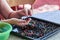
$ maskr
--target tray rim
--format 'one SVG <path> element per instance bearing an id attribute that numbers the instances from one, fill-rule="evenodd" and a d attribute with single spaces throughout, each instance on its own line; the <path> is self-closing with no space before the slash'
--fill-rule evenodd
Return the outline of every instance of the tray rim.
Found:
<path id="1" fill-rule="evenodd" d="M 39 40 L 45 40 L 53 35 L 54 35 L 60 31 L 60 27 L 54 30 L 52 32 L 47 34 L 47 35 L 41 38 L 40 37 L 36 39 L 30 39 L 30 38 L 26 38 L 26 36 L 25 37 L 24 36 L 21 37 L 25 38 L 30 40 L 38 40 L 39 39 Z M 34 17 L 28 17 L 28 18 L 33 18 L 33 19 L 40 20 L 40 21 L 48 22 L 49 23 L 55 24 L 60 26 L 60 24 L 54 23 L 46 20 L 40 19 Z M 10 32 L 14 34 L 15 32 Z M 15 35 L 18 36 L 18 35 Z M 16 33 L 17 34 L 17 33 Z"/>

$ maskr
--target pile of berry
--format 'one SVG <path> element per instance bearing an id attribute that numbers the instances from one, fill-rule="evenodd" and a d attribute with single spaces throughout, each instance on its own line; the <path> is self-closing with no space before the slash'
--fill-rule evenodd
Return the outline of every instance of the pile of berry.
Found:
<path id="1" fill-rule="evenodd" d="M 52 23 L 45 22 L 32 19 L 30 23 L 28 25 L 20 27 L 21 28 L 18 28 L 20 35 L 29 37 L 33 38 L 37 38 L 42 37 L 48 33 L 53 31 L 54 30 L 59 27 L 59 26 Z"/>

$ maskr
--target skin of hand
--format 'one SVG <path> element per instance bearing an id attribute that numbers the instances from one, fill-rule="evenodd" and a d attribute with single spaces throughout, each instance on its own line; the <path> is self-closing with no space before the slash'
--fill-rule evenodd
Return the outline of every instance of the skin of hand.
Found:
<path id="1" fill-rule="evenodd" d="M 32 14 L 31 15 L 32 11 L 30 10 L 29 9 L 27 14 L 24 9 L 16 11 L 11 12 L 11 13 L 8 18 L 21 18 L 23 16 L 31 16 Z"/>
<path id="2" fill-rule="evenodd" d="M 0 0 L 0 10 L 1 14 L 8 20 L 2 20 L 0 21 L 11 23 L 9 24 L 21 25 L 19 26 L 24 25 L 25 25 L 29 23 L 30 21 L 30 19 L 26 20 L 18 19 L 16 18 L 19 18 L 23 16 L 28 16 L 26 14 L 30 15 L 31 15 L 31 11 L 29 10 L 28 9 L 28 13 L 25 13 L 25 10 L 24 9 L 16 11 L 13 11 L 8 4 L 6 0 Z M 10 18 L 12 19 L 9 19 Z"/>
<path id="3" fill-rule="evenodd" d="M 28 13 L 25 13 L 25 9 L 20 10 L 16 11 L 13 11 L 8 4 L 6 0 L 2 0 L 0 1 L 1 9 L 2 10 L 0 10 L 3 16 L 8 19 L 9 18 L 20 18 L 22 16 L 26 16 L 31 15 L 31 10 L 28 10 Z M 26 15 L 27 14 L 29 15 Z"/>
<path id="4" fill-rule="evenodd" d="M 12 19 L 2 20 L 0 21 L 5 22 L 12 24 L 14 24 L 20 26 L 24 26 L 28 24 L 31 20 L 30 18 L 26 20 L 19 19 L 15 18 L 10 18 Z"/>

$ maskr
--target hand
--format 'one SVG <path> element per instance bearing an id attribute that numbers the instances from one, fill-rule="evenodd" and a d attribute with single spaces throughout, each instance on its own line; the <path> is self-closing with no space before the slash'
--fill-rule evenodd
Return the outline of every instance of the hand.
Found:
<path id="1" fill-rule="evenodd" d="M 33 15 L 30 13 L 32 12 L 31 9 L 31 4 L 25 4 L 23 5 L 19 5 L 18 8 L 22 8 L 23 10 L 20 9 L 19 13 L 20 14 L 20 12 L 24 12 L 22 13 L 21 14 L 25 16 L 26 16 L 30 15 L 29 16 Z M 26 9 L 27 9 L 27 10 L 26 11 Z"/>
<path id="2" fill-rule="evenodd" d="M 22 5 L 23 6 L 19 6 L 17 7 L 21 10 L 14 11 L 10 12 L 10 15 L 9 13 L 8 18 L 21 18 L 23 16 L 31 16 L 32 15 L 32 11 L 31 8 L 26 10 L 26 8 Z M 20 9 L 20 8 L 21 8 L 22 9 Z"/>
<path id="3" fill-rule="evenodd" d="M 25 9 L 21 9 L 23 10 L 19 10 L 16 12 L 19 16 L 23 15 L 21 16 L 31 16 L 32 15 L 32 11 L 31 10 L 27 10 L 28 13 L 26 13 Z"/>
<path id="4" fill-rule="evenodd" d="M 31 16 L 32 14 L 31 15 L 32 11 L 30 10 L 29 9 L 27 14 L 23 8 L 22 10 L 14 11 L 11 12 L 8 16 L 8 18 L 21 18 L 23 16 Z"/>
<path id="5" fill-rule="evenodd" d="M 12 19 L 2 20 L 0 21 L 6 22 L 12 24 L 19 25 L 17 26 L 22 26 L 27 25 L 30 21 L 31 19 L 24 20 L 15 18 L 10 18 Z"/>

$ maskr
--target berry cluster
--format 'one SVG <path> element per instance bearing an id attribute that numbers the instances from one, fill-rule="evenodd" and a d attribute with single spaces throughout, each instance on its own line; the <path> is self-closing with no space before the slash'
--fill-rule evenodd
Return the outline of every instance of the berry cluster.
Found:
<path id="1" fill-rule="evenodd" d="M 23 36 L 25 36 L 33 38 L 37 38 L 42 37 L 48 33 L 53 31 L 54 30 L 59 27 L 59 26 L 52 23 L 40 21 L 32 19 L 30 23 L 27 25 L 23 27 L 23 26 L 19 28 L 19 33 Z"/>

